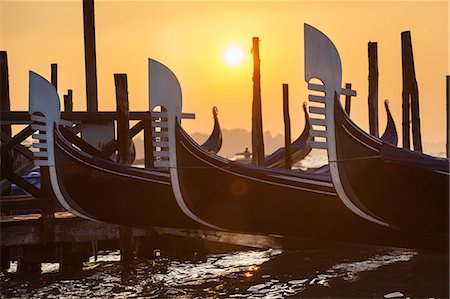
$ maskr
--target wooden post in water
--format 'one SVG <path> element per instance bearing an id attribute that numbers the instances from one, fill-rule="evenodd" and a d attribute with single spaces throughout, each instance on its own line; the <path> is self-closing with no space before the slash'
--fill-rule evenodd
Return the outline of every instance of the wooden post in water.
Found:
<path id="1" fill-rule="evenodd" d="M 72 112 L 73 110 L 73 98 L 72 94 L 73 94 L 71 89 L 69 89 L 67 95 L 64 95 L 64 111 L 68 112 Z"/>
<path id="2" fill-rule="evenodd" d="M 9 82 L 9 77 L 7 57 L 7 51 L 0 51 L 0 110 L 9 112 L 10 110 Z M 4 156 L 6 159 L 1 161 L 1 166 L 2 172 L 4 171 L 8 172 L 11 168 L 12 164 L 12 154 L 13 153 L 9 152 Z M 12 132 L 10 123 L 9 124 L 1 125 L 0 130 L 4 133 L 9 137 L 12 137 Z M 10 190 L 9 188 L 5 191 L 4 195 L 10 195 Z"/>
<path id="3" fill-rule="evenodd" d="M 446 157 L 449 158 L 450 158 L 450 145 L 449 147 L 450 139 L 450 92 L 450 76 L 446 76 L 446 125 Z"/>
<path id="4" fill-rule="evenodd" d="M 84 37 L 85 55 L 86 92 L 87 110 L 89 112 L 98 112 L 98 107 L 97 76 L 96 59 L 95 30 L 94 5 L 94 0 L 83 0 Z M 110 121 L 83 121 L 81 135 L 84 141 L 98 149 L 102 149 L 105 145 L 115 138 L 114 122 Z"/>
<path id="5" fill-rule="evenodd" d="M 57 64 L 51 64 L 51 82 L 53 86 L 54 84 L 54 86 L 57 91 L 57 71 L 58 67 Z"/>
<path id="6" fill-rule="evenodd" d="M 403 53 L 402 57 L 405 61 L 406 69 L 405 67 L 406 75 L 407 91 L 410 96 L 411 117 L 412 121 L 412 130 L 414 151 L 422 152 L 421 130 L 420 119 L 419 103 L 418 86 L 416 78 L 415 71 L 414 61 L 410 31 L 405 31 L 407 32 L 402 32 L 402 47 Z"/>
<path id="7" fill-rule="evenodd" d="M 127 164 L 131 164 L 131 143 L 129 129 L 129 106 L 128 97 L 127 78 L 127 74 L 114 74 L 117 109 L 117 139 L 119 144 L 118 149 L 118 155 L 119 163 Z M 121 254 L 121 261 L 126 265 L 133 261 L 133 247 L 132 230 L 130 227 L 120 226 L 119 230 Z"/>
<path id="8" fill-rule="evenodd" d="M 377 46 L 377 42 L 369 42 L 368 45 L 369 72 L 369 79 L 368 77 L 369 85 L 368 105 L 369 109 L 369 130 L 370 134 L 374 136 L 379 137 L 378 114 L 378 69 Z"/>
<path id="9" fill-rule="evenodd" d="M 95 28 L 94 13 L 94 0 L 83 0 L 84 33 L 85 59 L 86 91 L 87 111 L 92 112 L 98 111 L 97 77 L 96 58 Z"/>
<path id="10" fill-rule="evenodd" d="M 345 110 L 348 115 L 350 115 L 351 103 L 351 96 L 350 94 L 346 94 L 345 97 Z M 346 82 L 345 87 L 347 90 L 351 90 L 352 86 L 352 84 L 351 83 L 347 83 Z"/>
<path id="11" fill-rule="evenodd" d="M 261 99 L 260 76 L 260 67 L 259 44 L 259 37 L 253 37 L 252 42 L 253 47 L 252 48 L 254 66 L 253 79 L 253 94 L 252 117 L 252 163 L 255 165 L 264 165 L 264 144 L 263 137 L 262 118 Z"/>
<path id="12" fill-rule="evenodd" d="M 285 168 L 287 169 L 291 169 L 292 165 L 291 148 L 291 128 L 290 124 L 289 105 L 289 97 L 288 84 L 284 84 L 282 85 L 283 95 L 283 110 L 284 122 L 285 144 Z"/>
<path id="13" fill-rule="evenodd" d="M 402 58 L 402 65 L 403 87 L 402 95 L 403 101 L 403 137 L 404 147 L 409 148 L 410 146 L 410 135 L 409 126 L 410 116 L 409 111 L 411 110 L 413 140 L 414 150 L 422 153 L 421 128 L 420 121 L 419 104 L 418 87 L 415 72 L 414 61 L 412 47 L 411 36 L 410 31 L 401 32 Z"/>
<path id="14" fill-rule="evenodd" d="M 127 74 L 114 74 L 116 94 L 117 112 L 117 138 L 119 146 L 118 149 L 118 158 L 120 163 L 126 164 L 130 164 L 130 152 L 131 144 L 129 130 L 129 105 L 128 101 L 127 78 Z"/>

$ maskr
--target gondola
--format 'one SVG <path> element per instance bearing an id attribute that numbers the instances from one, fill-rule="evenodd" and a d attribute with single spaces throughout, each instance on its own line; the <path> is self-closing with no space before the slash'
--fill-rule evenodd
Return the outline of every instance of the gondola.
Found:
<path id="1" fill-rule="evenodd" d="M 214 125 L 213 130 L 210 136 L 201 146 L 206 150 L 210 152 L 215 154 L 218 153 L 222 146 L 222 134 L 218 118 L 218 111 L 217 107 L 213 107 L 212 112 L 213 113 Z"/>
<path id="2" fill-rule="evenodd" d="M 311 117 L 311 121 L 315 126 L 310 134 L 320 138 L 312 142 L 313 148 L 327 149 L 332 181 L 338 195 L 350 210 L 361 216 L 368 215 L 376 216 L 388 226 L 401 231 L 440 235 L 444 239 L 448 240 L 449 182 L 449 160 L 435 157 L 401 148 L 366 133 L 355 124 L 344 111 L 339 100 L 342 68 L 339 55 L 333 43 L 322 33 L 313 27 L 305 25 L 305 79 L 314 94 L 310 95 L 310 112 L 321 116 L 315 118 Z M 311 79 L 319 80 L 324 85 L 310 84 Z"/>
<path id="3" fill-rule="evenodd" d="M 390 111 L 389 104 L 388 100 L 384 100 L 384 104 L 387 115 L 387 123 L 385 131 L 383 134 L 380 138 L 383 141 L 392 145 L 397 146 L 398 142 L 398 136 L 394 120 Z"/>

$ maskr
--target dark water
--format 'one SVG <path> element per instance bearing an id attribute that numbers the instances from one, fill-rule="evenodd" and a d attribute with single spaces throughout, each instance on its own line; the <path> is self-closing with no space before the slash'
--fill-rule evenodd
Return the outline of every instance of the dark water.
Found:
<path id="1" fill-rule="evenodd" d="M 426 253 L 403 249 L 349 246 L 350 247 L 294 250 L 252 250 L 229 252 L 225 254 L 213 254 L 189 260 L 170 259 L 158 256 L 152 258 L 136 260 L 127 270 L 120 265 L 119 251 L 102 252 L 98 260 L 85 263 L 83 271 L 69 275 L 58 273 L 58 264 L 43 264 L 44 275 L 27 275 L 14 273 L 14 263 L 9 271 L 0 276 L 2 298 L 16 297 L 31 298 L 166 298 L 314 298 L 322 297 L 329 298 L 448 298 L 449 293 L 448 272 L 448 254 Z"/>

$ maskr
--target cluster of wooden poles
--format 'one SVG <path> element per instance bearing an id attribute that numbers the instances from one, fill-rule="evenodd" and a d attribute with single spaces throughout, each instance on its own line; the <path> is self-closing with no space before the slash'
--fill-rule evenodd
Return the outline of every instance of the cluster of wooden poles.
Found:
<path id="1" fill-rule="evenodd" d="M 410 30 L 401 33 L 402 65 L 402 148 L 411 149 L 411 132 L 412 130 L 413 151 L 423 152 L 422 143 L 420 119 L 418 84 L 416 79 Z M 264 165 L 264 147 L 262 123 L 261 95 L 260 80 L 260 72 L 259 37 L 253 37 L 253 46 L 252 50 L 254 63 L 253 84 L 252 127 L 252 163 L 256 165 Z M 378 64 L 378 48 L 376 42 L 368 42 L 368 100 L 369 122 L 369 131 L 372 136 L 379 137 L 378 112 L 378 81 L 379 77 Z M 289 111 L 289 99 L 288 84 L 282 84 L 283 98 L 284 131 L 285 135 L 285 167 L 291 170 L 291 133 Z M 450 76 L 446 76 L 446 157 L 450 159 L 449 139 L 450 141 L 450 94 Z M 350 97 L 346 96 L 345 109 L 349 114 L 351 102 Z M 351 83 L 346 83 L 345 88 L 351 91 Z"/>

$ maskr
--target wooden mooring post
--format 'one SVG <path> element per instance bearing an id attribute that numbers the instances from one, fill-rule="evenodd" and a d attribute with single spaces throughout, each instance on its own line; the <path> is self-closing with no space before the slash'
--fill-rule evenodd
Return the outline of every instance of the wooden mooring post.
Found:
<path id="1" fill-rule="evenodd" d="M 345 96 L 345 110 L 348 115 L 350 115 L 351 105 L 351 101 L 352 95 L 346 93 Z M 352 84 L 350 83 L 346 83 L 345 86 L 346 90 L 351 90 L 352 86 Z"/>
<path id="2" fill-rule="evenodd" d="M 7 57 L 7 51 L 0 51 L 0 110 L 10 112 L 9 82 L 8 66 Z M 2 250 L 0 252 L 1 257 L 0 262 L 0 267 L 2 271 L 9 268 L 9 252 Z M 5 168 L 8 172 L 11 168 L 11 153 L 9 152 L 5 155 L 6 159 L 1 159 L 1 172 L 3 172 Z M 12 138 L 11 124 L 6 124 L 0 126 L 0 133 L 4 133 L 7 137 Z M 8 189 L 3 192 L 0 195 L 10 195 L 10 190 L 8 186 Z M 0 179 L 3 179 L 3 175 L 2 177 Z"/>
<path id="3" fill-rule="evenodd" d="M 411 37 L 410 31 L 401 32 L 402 65 L 403 89 L 402 93 L 403 109 L 403 120 L 402 118 L 403 126 L 403 148 L 410 148 L 410 111 L 411 111 L 413 142 L 414 150 L 422 153 L 421 128 L 420 122 L 419 103 L 418 86 L 415 74 L 414 60 L 413 55 Z"/>
<path id="4" fill-rule="evenodd" d="M 117 110 L 117 140 L 119 145 L 118 148 L 118 155 L 119 163 L 127 164 L 131 164 L 131 144 L 129 128 L 129 120 L 130 116 L 129 111 L 127 76 L 126 74 L 115 74 L 114 77 L 115 83 Z M 134 254 L 133 249 L 133 239 L 132 228 L 125 226 L 120 226 L 119 231 L 120 238 L 121 260 L 124 265 L 126 265 L 132 262 Z"/>
<path id="5" fill-rule="evenodd" d="M 252 42 L 253 64 L 254 68 L 253 75 L 253 93 L 252 116 L 252 163 L 255 165 L 264 165 L 264 144 L 263 137 L 262 116 L 261 99 L 260 76 L 260 66 L 259 43 L 259 37 L 253 37 Z"/>
<path id="6" fill-rule="evenodd" d="M 58 65 L 56 63 L 52 63 L 54 64 L 51 64 L 51 82 L 52 84 L 55 88 L 57 90 L 58 77 L 57 75 Z"/>
<path id="7" fill-rule="evenodd" d="M 65 94 L 64 97 L 64 111 L 67 112 L 72 112 L 73 110 L 73 91 L 69 89 L 66 96 Z"/>
<path id="8" fill-rule="evenodd" d="M 95 23 L 94 4 L 94 0 L 83 0 L 84 39 L 85 59 L 86 89 L 87 112 L 98 112 L 98 107 L 97 74 L 96 59 Z M 109 122 L 96 120 L 92 122 L 86 121 L 82 121 L 82 129 L 81 133 L 83 140 L 96 148 L 101 150 L 107 143 L 114 139 L 115 133 L 114 122 Z"/>
<path id="9" fill-rule="evenodd" d="M 10 110 L 9 82 L 9 77 L 7 55 L 7 51 L 0 51 L 0 110 L 3 111 L 9 112 Z M 2 173 L 10 171 L 12 166 L 12 154 L 9 150 L 4 156 L 5 158 L 1 160 L 1 167 Z M 0 128 L 2 134 L 5 134 L 7 138 L 12 138 L 12 130 L 10 124 L 2 124 Z M 9 195 L 10 191 L 9 187 L 4 191 L 3 195 Z"/>
<path id="10" fill-rule="evenodd" d="M 284 84 L 282 85 L 283 95 L 283 110 L 284 122 L 285 144 L 285 168 L 287 169 L 291 169 L 292 165 L 291 148 L 291 127 L 290 123 L 289 106 L 289 93 L 288 84 Z"/>
<path id="11" fill-rule="evenodd" d="M 94 8 L 94 0 L 83 0 L 83 9 L 84 31 L 85 60 L 86 76 L 86 89 L 87 111 L 93 112 L 98 111 L 98 103 L 97 80 L 96 53 L 95 31 Z"/>
<path id="12" fill-rule="evenodd" d="M 446 157 L 449 158 L 450 158 L 450 145 L 449 147 L 450 139 L 450 76 L 446 76 Z"/>
<path id="13" fill-rule="evenodd" d="M 368 76 L 369 86 L 368 96 L 369 118 L 369 130 L 370 134 L 374 136 L 379 137 L 378 114 L 378 79 L 379 75 L 378 70 L 378 66 L 377 43 L 375 42 L 369 42 L 368 45 L 369 72 L 369 78 Z"/>

